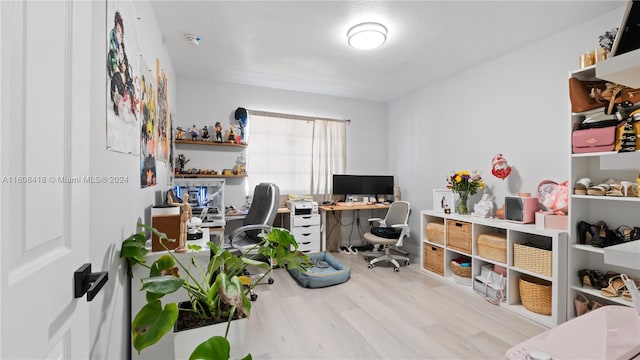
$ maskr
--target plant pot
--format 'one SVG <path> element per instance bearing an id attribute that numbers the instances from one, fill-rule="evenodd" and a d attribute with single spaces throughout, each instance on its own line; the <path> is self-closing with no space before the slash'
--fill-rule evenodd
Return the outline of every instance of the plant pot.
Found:
<path id="1" fill-rule="evenodd" d="M 205 341 L 214 336 L 220 336 L 224 337 L 227 325 L 226 320 L 225 322 L 208 325 L 186 330 L 177 330 L 174 328 L 174 359 L 188 359 L 195 348 Z M 230 359 L 239 359 L 247 355 L 245 343 L 246 341 L 246 328 L 247 318 L 233 320 L 230 325 L 227 339 L 230 344 Z M 180 308 L 190 303 L 180 303 Z"/>
<path id="2" fill-rule="evenodd" d="M 175 359 L 188 359 L 195 348 L 201 343 L 214 336 L 224 336 L 226 329 L 227 323 L 225 322 L 193 329 L 174 332 L 174 351 Z M 227 338 L 230 344 L 230 359 L 239 359 L 247 355 L 245 343 L 246 339 L 246 328 L 247 318 L 232 320 Z"/>

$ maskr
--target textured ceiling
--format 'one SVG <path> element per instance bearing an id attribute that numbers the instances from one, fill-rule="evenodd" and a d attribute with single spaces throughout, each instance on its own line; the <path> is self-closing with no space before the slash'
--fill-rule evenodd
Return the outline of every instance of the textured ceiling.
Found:
<path id="1" fill-rule="evenodd" d="M 429 83 L 449 76 L 468 67 L 506 53 L 623 6 L 624 1 L 320 1 L 152 1 L 153 7 L 177 76 L 189 76 L 261 86 L 381 101 L 386 101 L 408 93 Z M 366 21 L 382 22 L 388 29 L 387 43 L 379 49 L 365 51 L 351 49 L 346 42 L 346 32 L 354 24 Z M 184 34 L 198 34 L 202 39 L 199 46 L 194 46 L 184 40 Z"/>

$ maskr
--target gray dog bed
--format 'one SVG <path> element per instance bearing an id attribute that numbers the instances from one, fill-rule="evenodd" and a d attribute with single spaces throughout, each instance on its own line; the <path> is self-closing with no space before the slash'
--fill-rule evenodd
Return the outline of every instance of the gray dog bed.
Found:
<path id="1" fill-rule="evenodd" d="M 289 270 L 290 274 L 304 287 L 315 288 L 327 287 L 345 282 L 350 278 L 351 269 L 341 263 L 327 252 L 308 254 L 313 266 L 303 271 L 296 269 Z"/>

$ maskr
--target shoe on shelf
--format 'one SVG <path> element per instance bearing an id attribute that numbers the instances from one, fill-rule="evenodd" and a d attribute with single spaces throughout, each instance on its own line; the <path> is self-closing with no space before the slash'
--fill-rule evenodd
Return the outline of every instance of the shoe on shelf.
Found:
<path id="1" fill-rule="evenodd" d="M 609 190 L 605 193 L 606 196 L 621 197 L 625 196 L 622 190 L 623 190 L 623 186 L 621 184 L 615 183 L 611 185 L 610 186 Z"/>
<path id="2" fill-rule="evenodd" d="M 582 178 L 578 180 L 574 186 L 574 194 L 579 195 L 587 195 L 587 191 L 592 185 L 591 180 L 588 178 Z"/>
<path id="3" fill-rule="evenodd" d="M 605 196 L 607 192 L 615 182 L 613 179 L 609 179 L 599 184 L 590 186 L 587 190 L 587 194 L 589 195 L 598 196 Z"/>
<path id="4" fill-rule="evenodd" d="M 576 315 L 576 316 L 580 316 L 588 312 L 589 310 L 589 301 L 587 297 L 582 294 L 578 294 L 574 300 Z"/>
<path id="5" fill-rule="evenodd" d="M 626 291 L 626 286 L 622 278 L 618 275 L 609 279 L 609 283 L 608 287 L 601 289 L 601 295 L 608 297 L 617 297 L 621 295 L 625 289 Z"/>
<path id="6" fill-rule="evenodd" d="M 590 245 L 592 240 L 595 235 L 596 231 L 598 228 L 593 225 L 588 223 L 584 221 L 580 221 L 577 225 L 577 229 L 579 244 L 583 244 Z"/>
<path id="7" fill-rule="evenodd" d="M 625 197 L 638 197 L 638 185 L 636 182 L 626 181 L 622 181 L 620 182 L 621 188 L 621 190 Z"/>

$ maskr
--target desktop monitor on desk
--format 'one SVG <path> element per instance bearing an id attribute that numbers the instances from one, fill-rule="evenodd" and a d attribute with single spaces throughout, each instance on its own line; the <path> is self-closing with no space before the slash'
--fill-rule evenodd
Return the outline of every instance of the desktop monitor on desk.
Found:
<path id="1" fill-rule="evenodd" d="M 394 187 L 394 177 L 385 175 L 355 175 L 333 174 L 333 195 L 343 195 L 345 200 L 346 201 L 350 195 L 363 195 L 367 196 L 374 195 L 380 199 L 380 196 L 392 195 Z"/>

